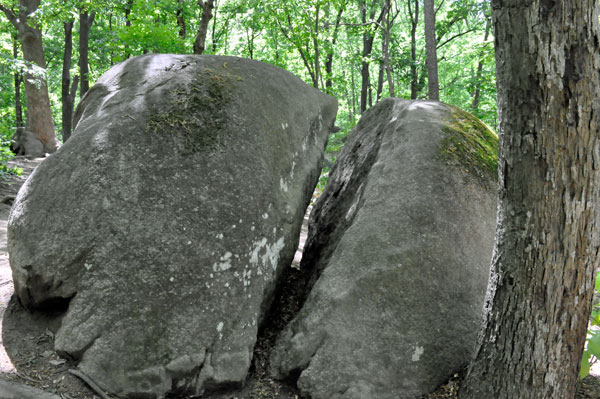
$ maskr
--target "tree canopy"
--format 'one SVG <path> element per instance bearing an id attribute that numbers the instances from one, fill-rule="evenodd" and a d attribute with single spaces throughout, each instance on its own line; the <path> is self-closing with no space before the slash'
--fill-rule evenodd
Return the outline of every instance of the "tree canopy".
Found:
<path id="1" fill-rule="evenodd" d="M 52 114 L 59 139 L 63 128 L 61 109 L 67 94 L 73 94 L 73 105 L 77 104 L 83 90 L 113 65 L 132 56 L 148 53 L 199 53 L 199 35 L 204 35 L 203 53 L 241 56 L 275 64 L 296 74 L 308 83 L 339 98 L 340 110 L 337 124 L 343 129 L 330 141 L 333 148 L 342 144 L 340 140 L 358 120 L 360 113 L 385 96 L 429 99 L 425 45 L 423 3 L 418 0 L 379 0 L 371 3 L 361 0 L 276 0 L 207 0 L 128 0 L 124 2 L 71 0 L 63 1 L 46 0 L 30 17 L 42 28 L 46 69 L 25 61 L 16 30 L 5 15 L 0 12 L 0 133 L 5 142 L 20 122 L 15 96 L 15 79 L 22 79 L 23 73 L 47 77 Z M 492 39 L 489 27 L 490 9 L 488 2 L 479 0 L 436 0 L 436 33 L 439 74 L 440 100 L 470 111 L 493 127 L 496 123 L 495 70 Z M 19 9 L 17 0 L 1 0 L 0 5 L 9 10 Z M 65 71 L 72 87 L 74 79 L 79 82 L 79 90 L 65 90 Z M 72 38 L 66 38 L 66 24 L 72 24 Z M 65 50 L 72 52 L 73 62 L 66 63 Z M 18 101 L 27 109 L 26 99 L 22 96 Z M 73 42 L 72 51 L 68 45 L 69 39 Z"/>

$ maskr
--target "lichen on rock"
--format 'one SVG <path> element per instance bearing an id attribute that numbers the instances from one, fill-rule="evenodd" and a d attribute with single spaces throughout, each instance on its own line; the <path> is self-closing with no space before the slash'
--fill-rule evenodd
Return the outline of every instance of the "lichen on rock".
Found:
<path id="1" fill-rule="evenodd" d="M 442 129 L 446 136 L 440 147 L 440 153 L 443 159 L 456 163 L 461 166 L 463 170 L 476 176 L 480 179 L 486 180 L 490 177 L 497 182 L 498 142 L 498 136 L 484 123 L 474 116 L 463 110 L 455 106 L 449 105 L 449 114 Z"/>
<path id="2" fill-rule="evenodd" d="M 182 83 L 173 88 L 169 94 L 169 105 L 165 111 L 154 110 L 148 119 L 146 125 L 146 131 L 156 134 L 171 134 L 175 141 L 175 145 L 179 153 L 184 156 L 199 153 L 211 153 L 221 151 L 226 145 L 227 137 L 224 133 L 229 117 L 227 110 L 232 98 L 232 84 L 237 81 L 231 74 L 222 68 L 217 69 L 203 68 L 189 84 Z"/>

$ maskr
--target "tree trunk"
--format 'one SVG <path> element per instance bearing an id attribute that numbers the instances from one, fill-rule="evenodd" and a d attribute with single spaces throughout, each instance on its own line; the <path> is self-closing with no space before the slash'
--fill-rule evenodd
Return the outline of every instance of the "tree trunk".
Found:
<path id="1" fill-rule="evenodd" d="M 315 19 L 313 36 L 314 58 L 314 65 L 315 79 L 318 84 L 314 87 L 319 89 L 318 81 L 321 80 L 320 63 L 320 54 L 318 37 L 319 33 L 319 24 L 320 4 L 321 3 L 317 2 L 315 13 Z"/>
<path id="2" fill-rule="evenodd" d="M 63 143 L 71 137 L 72 125 L 74 102 L 77 88 L 78 79 L 77 75 L 71 83 L 70 71 L 72 60 L 72 29 L 75 22 L 71 21 L 64 24 L 65 36 L 63 61 L 62 78 L 62 135 Z"/>
<path id="3" fill-rule="evenodd" d="M 475 113 L 478 109 L 480 101 L 481 91 L 481 82 L 483 71 L 483 60 L 485 49 L 482 49 L 480 53 L 480 58 L 478 62 L 476 73 L 475 82 L 475 89 L 472 98 L 471 111 Z M 486 22 L 484 38 L 484 42 L 487 42 L 490 32 L 491 22 L 489 17 L 487 17 Z"/>
<path id="4" fill-rule="evenodd" d="M 600 243 L 597 230 L 599 225 L 600 149 L 597 132 L 600 128 L 599 63 L 598 0 L 492 0 L 495 33 L 500 140 L 498 226 L 490 280 L 485 307 L 485 317 L 475 358 L 462 385 L 461 399 L 507 399 L 574 398 L 575 390 L 591 307 Z"/>
<path id="5" fill-rule="evenodd" d="M 178 0 L 178 7 L 176 11 L 176 18 L 177 26 L 179 27 L 179 31 L 178 33 L 180 38 L 184 40 L 185 40 L 186 36 L 186 24 L 185 19 L 183 13 L 183 4 L 184 0 Z"/>
<path id="6" fill-rule="evenodd" d="M 23 75 L 21 71 L 16 71 L 14 74 L 15 101 L 15 113 L 16 127 L 19 128 L 24 126 L 23 119 L 23 115 L 21 99 L 21 84 L 23 81 Z M 13 57 L 16 59 L 18 56 L 18 44 L 17 39 L 13 37 Z"/>
<path id="7" fill-rule="evenodd" d="M 417 99 L 418 94 L 419 80 L 417 65 L 417 48 L 416 35 L 419 19 L 419 0 L 414 0 L 414 12 L 411 9 L 411 3 L 413 0 L 408 0 L 408 7 L 411 23 L 411 65 L 410 69 L 411 73 L 411 99 Z"/>
<path id="8" fill-rule="evenodd" d="M 89 89 L 89 64 L 88 60 L 89 50 L 89 36 L 92 24 L 95 18 L 95 12 L 88 14 L 87 10 L 80 11 L 80 24 L 79 47 L 80 93 L 81 98 Z"/>
<path id="9" fill-rule="evenodd" d="M 217 42 L 216 31 L 218 12 L 218 0 L 216 0 L 214 6 L 215 6 L 213 10 L 213 16 L 212 31 L 211 36 L 212 52 L 216 54 L 217 48 Z"/>
<path id="10" fill-rule="evenodd" d="M 214 7 L 214 0 L 197 0 L 197 4 L 199 5 L 202 10 L 202 14 L 201 19 L 193 47 L 193 54 L 201 54 L 204 52 L 205 48 L 206 39 L 208 28 L 209 23 L 212 17 L 212 11 Z"/>
<path id="11" fill-rule="evenodd" d="M 361 114 L 366 110 L 368 104 L 372 105 L 372 97 L 370 81 L 369 64 L 368 58 L 370 57 L 372 51 L 375 34 L 374 31 L 375 28 L 368 26 L 363 34 L 363 45 L 361 71 L 361 86 L 360 109 Z M 367 2 L 361 2 L 361 16 L 363 25 L 367 26 Z M 375 14 L 375 7 L 371 5 L 372 8 L 369 14 L 369 22 L 375 22 L 373 21 Z M 376 27 L 380 24 L 383 16 L 383 10 L 375 24 Z"/>
<path id="12" fill-rule="evenodd" d="M 425 32 L 426 43 L 427 63 L 428 75 L 429 97 L 432 100 L 439 100 L 439 83 L 437 57 L 437 43 L 436 36 L 435 17 L 434 0 L 424 0 Z"/>
<path id="13" fill-rule="evenodd" d="M 47 83 L 45 77 L 35 76 L 30 73 L 26 73 L 25 80 L 25 91 L 27 102 L 27 112 L 26 129 L 32 132 L 42 144 L 45 152 L 51 153 L 55 152 L 59 145 L 57 140 L 51 112 Z M 0 3 L 0 8 L 17 30 L 25 61 L 42 69 L 46 69 L 41 29 L 35 25 L 29 25 L 29 15 L 37 11 L 41 0 L 19 0 L 19 11 L 16 13 Z"/>
<path id="14" fill-rule="evenodd" d="M 388 83 L 390 96 L 394 98 L 394 86 L 389 58 L 390 58 L 389 50 L 389 46 L 391 34 L 391 30 L 395 17 L 391 17 L 391 0 L 384 0 L 383 7 L 383 19 L 386 21 L 382 29 L 383 38 L 382 43 L 382 60 L 380 66 L 376 101 L 380 100 L 383 91 L 384 73 Z"/>
<path id="15" fill-rule="evenodd" d="M 332 37 L 330 46 L 327 47 L 327 52 L 325 66 L 326 75 L 325 86 L 325 90 L 327 94 L 333 94 L 333 55 L 337 40 L 338 36 L 338 32 L 341 21 L 342 16 L 345 8 L 345 4 L 340 5 L 334 26 L 334 31 Z"/>
<path id="16" fill-rule="evenodd" d="M 374 37 L 367 29 L 363 35 L 363 44 L 361 68 L 361 82 L 360 105 L 360 113 L 362 114 L 367 108 L 368 93 L 370 86 L 370 78 L 368 57 L 370 56 L 372 49 Z M 362 23 L 366 25 L 367 17 L 366 3 L 364 4 L 361 11 L 362 19 Z"/>

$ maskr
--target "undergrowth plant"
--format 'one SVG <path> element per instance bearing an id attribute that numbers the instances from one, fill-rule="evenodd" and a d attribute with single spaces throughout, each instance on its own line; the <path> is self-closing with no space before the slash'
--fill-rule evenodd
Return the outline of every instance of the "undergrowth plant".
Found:
<path id="1" fill-rule="evenodd" d="M 581 363 L 580 374 L 580 378 L 584 378 L 589 374 L 591 366 L 600 359 L 600 302 L 594 301 L 591 319 L 587 334 L 586 344 Z M 596 277 L 595 288 L 595 294 L 600 294 L 600 272 L 598 272 Z"/>

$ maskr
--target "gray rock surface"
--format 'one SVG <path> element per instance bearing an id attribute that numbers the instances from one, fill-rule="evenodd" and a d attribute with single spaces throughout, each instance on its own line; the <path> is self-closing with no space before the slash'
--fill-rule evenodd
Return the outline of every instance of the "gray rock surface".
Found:
<path id="1" fill-rule="evenodd" d="M 38 389 L 14 382 L 0 379 L 0 399 L 62 399 L 58 396 Z"/>
<path id="2" fill-rule="evenodd" d="M 336 100 L 313 89 L 289 73 L 271 65 L 235 57 L 152 55 L 135 57 L 110 69 L 85 96 L 76 110 L 76 130 L 66 144 L 37 168 L 18 194 L 9 219 L 8 246 L 18 300 L 31 309 L 69 305 L 54 344 L 58 353 L 79 361 L 78 367 L 106 390 L 122 397 L 160 398 L 173 391 L 194 394 L 243 383 L 249 368 L 258 328 L 271 301 L 279 275 L 293 260 L 303 216 L 317 180 L 325 144 L 337 110 Z"/>
<path id="3" fill-rule="evenodd" d="M 350 135 L 331 173 L 327 186 L 312 211 L 301 267 L 314 269 L 313 284 L 303 308 L 281 334 L 271 357 L 272 374 L 280 379 L 299 375 L 298 388 L 313 399 L 417 398 L 434 390 L 469 361 L 476 340 L 488 278 L 494 238 L 496 214 L 496 183 L 489 157 L 494 158 L 498 139 L 478 121 L 462 111 L 440 103 L 386 99 L 368 111 Z"/>
<path id="4" fill-rule="evenodd" d="M 21 127 L 16 129 L 16 131 L 11 140 L 11 150 L 17 155 L 25 155 L 29 156 L 38 157 L 44 156 L 45 153 L 43 145 L 35 136 L 33 132 L 29 131 Z"/>

